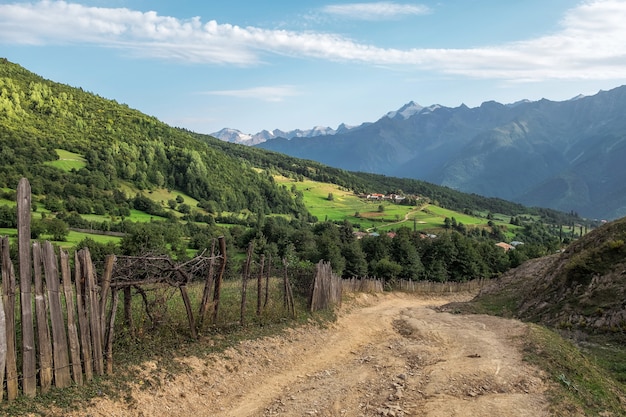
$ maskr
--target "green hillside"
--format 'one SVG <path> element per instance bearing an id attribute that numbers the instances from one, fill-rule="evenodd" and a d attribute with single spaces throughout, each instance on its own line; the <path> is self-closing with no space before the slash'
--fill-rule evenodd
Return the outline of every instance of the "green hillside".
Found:
<path id="1" fill-rule="evenodd" d="M 305 209 L 285 190 L 274 185 L 271 176 L 258 174 L 250 165 L 234 159 L 196 139 L 188 132 L 172 128 L 157 120 L 125 106 L 75 88 L 45 80 L 4 59 L 0 64 L 0 142 L 2 162 L 0 169 L 0 186 L 14 188 L 21 177 L 29 177 L 34 193 L 64 200 L 75 199 L 83 212 L 90 213 L 98 202 L 109 200 L 113 189 L 118 188 L 122 182 L 128 182 L 141 190 L 164 188 L 181 190 L 215 211 L 225 210 L 236 211 L 250 207 L 257 211 L 305 215 Z M 67 159 L 66 155 L 80 155 L 84 160 Z M 106 212 L 115 212 L 116 206 L 105 206 Z"/>

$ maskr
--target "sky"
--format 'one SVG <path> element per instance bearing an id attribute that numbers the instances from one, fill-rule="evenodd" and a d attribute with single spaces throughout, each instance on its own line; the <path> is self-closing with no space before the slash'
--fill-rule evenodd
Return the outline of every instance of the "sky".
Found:
<path id="1" fill-rule="evenodd" d="M 0 56 L 48 79 L 81 88 L 147 113 L 171 125 L 209 134 L 226 127 L 249 133 L 276 129 L 287 130 L 372 122 L 412 100 L 425 107 L 433 104 L 454 107 L 464 104 L 473 108 L 490 99 L 506 104 L 525 99 L 567 100 L 581 94 L 590 95 L 626 84 L 626 1 L 618 0 L 429 0 L 417 1 L 203 0 L 132 0 L 22 1 L 0 0 Z"/>

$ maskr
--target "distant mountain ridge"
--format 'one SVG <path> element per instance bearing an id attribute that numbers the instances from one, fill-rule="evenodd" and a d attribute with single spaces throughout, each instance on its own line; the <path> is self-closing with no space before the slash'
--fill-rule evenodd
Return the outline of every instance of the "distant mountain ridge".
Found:
<path id="1" fill-rule="evenodd" d="M 357 126 L 352 126 L 342 123 L 335 129 L 330 127 L 318 126 L 308 129 L 297 129 L 286 131 L 275 129 L 271 131 L 263 130 L 254 134 L 246 133 L 234 128 L 224 128 L 216 132 L 210 133 L 210 135 L 225 142 L 241 144 L 252 146 L 274 139 L 281 138 L 289 140 L 295 138 L 308 138 L 320 136 L 327 136 L 346 133 L 351 130 L 363 127 L 372 123 L 365 122 Z M 424 107 L 412 101 L 411 101 L 397 110 L 388 112 L 384 117 L 397 120 L 404 120 L 418 113 L 427 112 L 431 112 L 442 106 L 436 105 L 432 105 L 428 107 Z"/>
<path id="2" fill-rule="evenodd" d="M 282 138 L 286 139 L 299 138 L 306 138 L 319 136 L 340 134 L 356 128 L 342 123 L 335 129 L 329 127 L 317 126 L 310 129 L 297 129 L 288 131 L 284 131 L 279 129 L 275 129 L 271 131 L 263 130 L 254 134 L 248 134 L 236 129 L 228 128 L 224 128 L 209 135 L 227 142 L 247 145 L 252 146 L 257 145 L 271 139 Z"/>
<path id="3" fill-rule="evenodd" d="M 256 146 L 348 170 L 374 173 L 397 177 L 419 179 L 470 193 L 501 198 L 531 206 L 547 207 L 567 212 L 572 211 L 589 218 L 615 219 L 626 215 L 626 129 L 626 85 L 590 96 L 577 96 L 569 100 L 558 102 L 545 99 L 534 101 L 523 100 L 509 105 L 488 101 L 473 109 L 465 105 L 454 108 L 437 105 L 423 107 L 412 102 L 370 124 L 365 124 L 342 133 L 289 140 L 282 138 L 270 139 Z"/>

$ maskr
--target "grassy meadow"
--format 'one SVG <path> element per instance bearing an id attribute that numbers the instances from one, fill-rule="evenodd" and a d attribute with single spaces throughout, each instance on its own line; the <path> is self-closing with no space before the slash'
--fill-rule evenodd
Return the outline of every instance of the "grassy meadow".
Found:
<path id="1" fill-rule="evenodd" d="M 47 165 L 52 166 L 67 172 L 71 171 L 72 169 L 79 170 L 87 165 L 85 158 L 82 155 L 61 149 L 56 149 L 57 154 L 59 157 L 59 159 L 55 161 L 47 162 Z"/>
<path id="2" fill-rule="evenodd" d="M 352 192 L 335 185 L 308 180 L 302 181 L 295 181 L 289 178 L 277 176 L 275 181 L 289 187 L 293 187 L 303 193 L 303 200 L 309 211 L 321 221 L 339 221 L 348 220 L 363 231 L 388 231 L 403 226 L 420 231 L 435 231 L 443 227 L 445 217 L 454 218 L 458 222 L 470 227 L 486 227 L 488 221 L 485 215 L 475 216 L 461 213 L 418 201 L 417 206 L 410 206 L 395 204 L 388 201 L 372 201 L 361 198 Z M 502 217 L 494 219 L 494 224 L 510 226 L 507 219 Z M 328 198 L 332 193 L 332 199 Z"/>

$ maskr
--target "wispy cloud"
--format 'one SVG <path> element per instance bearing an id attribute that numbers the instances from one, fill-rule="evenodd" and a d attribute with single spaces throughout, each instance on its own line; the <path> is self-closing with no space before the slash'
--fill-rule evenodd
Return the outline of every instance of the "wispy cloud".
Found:
<path id="1" fill-rule="evenodd" d="M 547 36 L 479 48 L 461 49 L 409 49 L 383 48 L 349 39 L 343 36 L 325 33 L 274 30 L 217 23 L 214 19 L 205 23 L 198 17 L 185 20 L 122 8 L 100 8 L 65 2 L 44 0 L 39 2 L 0 5 L 0 43 L 55 44 L 85 44 L 123 49 L 145 57 L 209 64 L 240 65 L 256 65 L 270 55 L 276 55 L 428 70 L 479 78 L 494 78 L 516 81 L 548 79 L 618 79 L 626 76 L 626 2 L 617 0 L 589 0 L 569 10 L 553 33 Z M 243 90 L 251 94 L 256 90 Z"/>
<path id="2" fill-rule="evenodd" d="M 420 15 L 430 13 L 430 9 L 427 6 L 414 4 L 403 4 L 391 2 L 377 2 L 373 3 L 358 3 L 344 4 L 328 5 L 322 8 L 323 12 L 329 14 L 336 15 L 341 17 L 359 20 L 380 20 L 394 18 L 407 15 Z"/>
<path id="3" fill-rule="evenodd" d="M 203 94 L 226 96 L 259 100 L 270 102 L 282 102 L 285 98 L 298 95 L 298 91 L 294 86 L 286 85 L 282 85 L 280 86 L 262 86 L 245 89 L 229 90 L 217 90 L 204 92 L 206 93 Z"/>

